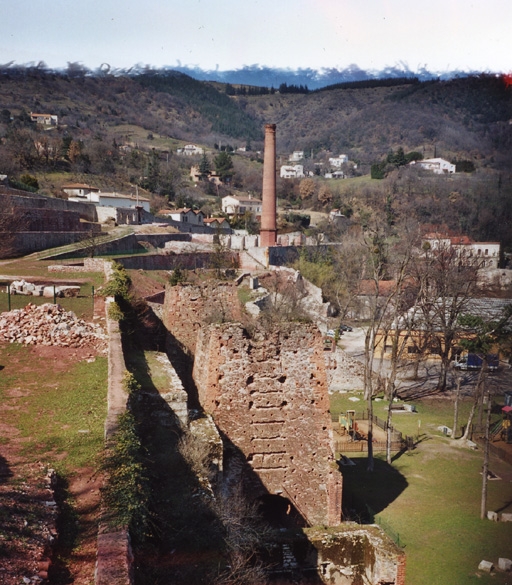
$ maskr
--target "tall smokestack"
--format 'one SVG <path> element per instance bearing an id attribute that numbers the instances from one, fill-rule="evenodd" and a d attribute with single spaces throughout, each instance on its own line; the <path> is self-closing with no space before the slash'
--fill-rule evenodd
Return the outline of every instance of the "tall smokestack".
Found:
<path id="1" fill-rule="evenodd" d="M 276 245 L 277 224 L 276 221 L 276 124 L 265 124 L 263 180 L 262 201 L 262 210 L 260 236 L 260 246 L 264 247 Z"/>

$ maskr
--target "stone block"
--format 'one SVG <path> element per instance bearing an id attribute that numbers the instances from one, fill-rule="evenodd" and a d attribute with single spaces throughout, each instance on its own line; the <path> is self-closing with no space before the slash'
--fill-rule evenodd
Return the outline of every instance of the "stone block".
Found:
<path id="1" fill-rule="evenodd" d="M 478 570 L 490 573 L 492 571 L 494 567 L 492 562 L 484 560 L 483 560 L 479 563 L 478 568 Z"/>
<path id="2" fill-rule="evenodd" d="M 498 568 L 503 571 L 510 572 L 512 569 L 512 560 L 505 558 L 499 558 L 498 561 Z"/>
<path id="3" fill-rule="evenodd" d="M 499 518 L 499 514 L 493 511 L 488 511 L 487 514 L 487 518 L 492 521 L 497 522 L 498 522 Z"/>
<path id="4" fill-rule="evenodd" d="M 501 522 L 512 522 L 512 513 L 502 513 L 500 518 Z"/>

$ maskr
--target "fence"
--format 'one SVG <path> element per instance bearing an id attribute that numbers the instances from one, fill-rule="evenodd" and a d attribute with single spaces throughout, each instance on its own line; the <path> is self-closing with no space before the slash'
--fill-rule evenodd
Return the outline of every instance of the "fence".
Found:
<path id="1" fill-rule="evenodd" d="M 0 313 L 16 309 L 21 309 L 30 304 L 37 305 L 48 303 L 61 305 L 67 311 L 72 311 L 80 318 L 92 318 L 94 311 L 95 294 L 93 285 L 82 285 L 79 295 L 75 297 L 47 297 L 6 293 L 6 287 L 2 286 L 0 293 Z"/>
<path id="2" fill-rule="evenodd" d="M 409 448 L 411 445 L 411 440 L 409 436 L 404 439 L 401 432 L 396 430 L 392 425 L 388 425 L 387 421 L 372 414 L 371 418 L 374 425 L 386 432 L 389 430 L 391 431 L 391 451 L 399 451 L 407 446 Z M 339 453 L 344 452 L 368 452 L 368 440 L 365 438 L 361 440 L 343 440 L 335 441 L 335 451 Z M 372 441 L 373 451 L 387 451 L 387 441 L 379 441 L 375 439 Z M 370 417 L 367 410 L 362 412 L 355 412 L 353 416 L 353 421 L 368 421 Z M 338 421 L 338 416 L 331 414 L 331 419 L 334 423 Z"/>

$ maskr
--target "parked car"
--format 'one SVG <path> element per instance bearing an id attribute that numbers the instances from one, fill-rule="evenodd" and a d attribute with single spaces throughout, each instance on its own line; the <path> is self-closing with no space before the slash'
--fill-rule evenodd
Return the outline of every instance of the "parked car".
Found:
<path id="1" fill-rule="evenodd" d="M 352 332 L 353 330 L 353 328 L 352 327 L 345 324 L 340 324 L 338 329 L 339 329 L 340 334 L 343 332 Z"/>
<path id="2" fill-rule="evenodd" d="M 331 337 L 334 338 L 335 336 L 336 335 L 334 330 L 331 329 L 327 331 L 326 334 L 327 337 Z"/>

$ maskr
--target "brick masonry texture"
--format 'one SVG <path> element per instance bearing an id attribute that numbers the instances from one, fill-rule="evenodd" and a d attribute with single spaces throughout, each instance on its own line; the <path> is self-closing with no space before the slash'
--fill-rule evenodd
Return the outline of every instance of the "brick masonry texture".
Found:
<path id="1" fill-rule="evenodd" d="M 194 364 L 194 378 L 203 408 L 213 416 L 220 429 L 242 453 L 269 493 L 286 496 L 310 525 L 337 525 L 341 520 L 342 477 L 335 465 L 332 449 L 326 372 L 321 335 L 315 326 L 307 324 L 285 323 L 249 338 L 240 324 L 210 325 L 199 329 Z"/>

